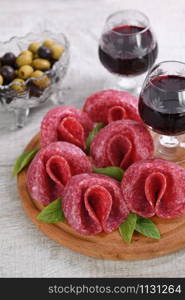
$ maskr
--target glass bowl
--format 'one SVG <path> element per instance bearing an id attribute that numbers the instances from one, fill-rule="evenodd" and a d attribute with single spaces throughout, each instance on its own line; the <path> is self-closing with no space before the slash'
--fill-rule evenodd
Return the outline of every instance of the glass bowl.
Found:
<path id="1" fill-rule="evenodd" d="M 63 80 L 68 68 L 70 55 L 69 50 L 69 42 L 66 36 L 62 33 L 55 33 L 48 31 L 43 31 L 45 32 L 35 33 L 32 32 L 22 37 L 13 37 L 9 40 L 5 42 L 0 42 L 0 56 L 1 56 L 8 52 L 12 52 L 16 55 L 19 55 L 21 51 L 23 51 L 27 49 L 30 43 L 35 42 L 39 42 L 41 43 L 45 40 L 52 40 L 56 43 L 61 45 L 64 47 L 64 51 L 60 59 L 53 64 L 52 68 L 45 72 L 43 76 L 39 78 L 28 78 L 23 84 L 12 82 L 7 85 L 0 85 L 0 109 L 3 111 L 11 111 L 15 113 L 15 125 L 18 129 L 24 126 L 26 119 L 29 114 L 30 108 L 36 107 L 41 105 L 50 99 L 55 103 L 62 103 L 62 84 Z M 47 74 L 48 79 L 49 78 L 47 86 L 43 88 L 39 87 L 34 84 L 34 80 L 39 81 L 44 79 Z M 21 92 L 16 88 L 15 90 L 15 85 L 21 87 Z M 11 88 L 13 84 L 14 88 Z"/>

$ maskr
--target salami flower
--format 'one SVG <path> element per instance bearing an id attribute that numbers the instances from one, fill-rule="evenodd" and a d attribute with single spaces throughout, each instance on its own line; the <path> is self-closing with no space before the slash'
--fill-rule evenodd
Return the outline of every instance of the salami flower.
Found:
<path id="1" fill-rule="evenodd" d="M 82 150 L 78 147 L 69 143 L 65 142 L 56 142 L 51 144 L 40 150 L 32 161 L 29 167 L 27 175 L 27 183 L 28 189 L 32 197 L 43 204 L 46 205 L 61 196 L 64 187 L 73 175 L 91 172 L 92 170 L 91 164 L 88 158 Z"/>
<path id="2" fill-rule="evenodd" d="M 100 131 L 94 138 L 91 144 L 90 151 L 94 163 L 96 167 L 118 166 L 125 169 L 133 163 L 139 160 L 151 158 L 153 153 L 153 143 L 152 138 L 145 126 L 137 122 L 130 120 L 123 120 L 119 121 L 116 121 L 109 124 Z"/>
<path id="3" fill-rule="evenodd" d="M 62 107 L 57 107 L 50 110 L 45 116 L 42 121 L 41 126 L 41 147 L 44 147 L 49 144 L 53 142 L 60 141 L 65 141 L 76 145 L 84 150 L 85 148 L 85 141 L 93 127 L 93 123 L 86 113 L 79 110 L 74 107 L 60 106 Z"/>
<path id="4" fill-rule="evenodd" d="M 81 174 L 75 176 L 71 178 L 65 187 L 62 194 L 63 199 L 62 204 L 65 217 L 70 225 L 78 232 L 82 234 L 89 235 L 94 235 L 99 233 L 103 231 L 108 233 L 118 228 L 121 223 L 127 218 L 128 214 L 128 210 L 124 201 L 120 188 L 120 184 L 116 180 L 103 175 L 97 174 Z"/>
<path id="5" fill-rule="evenodd" d="M 114 90 L 104 90 L 91 95 L 87 98 L 84 104 L 83 109 L 94 122 L 103 122 L 105 125 L 113 121 L 129 119 L 137 121 L 142 122 L 139 116 L 138 111 L 138 99 L 132 95 L 126 92 Z"/>
<path id="6" fill-rule="evenodd" d="M 121 183 L 121 187 L 124 198 L 130 211 L 136 213 L 141 216 L 147 218 L 157 215 L 158 217 L 168 219 L 177 217 L 185 212 L 185 169 L 172 162 L 156 158 L 154 159 L 144 160 L 136 163 L 129 167 L 125 173 Z"/>

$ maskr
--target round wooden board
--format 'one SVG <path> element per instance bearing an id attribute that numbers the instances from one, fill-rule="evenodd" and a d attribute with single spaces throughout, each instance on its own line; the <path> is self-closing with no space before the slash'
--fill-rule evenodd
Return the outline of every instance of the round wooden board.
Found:
<path id="1" fill-rule="evenodd" d="M 172 220 L 166 220 L 155 217 L 152 218 L 157 225 L 161 233 L 161 239 L 157 240 L 145 237 L 135 232 L 132 243 L 128 244 L 122 240 L 118 230 L 117 230 L 110 234 L 102 233 L 95 236 L 83 236 L 74 231 L 67 223 L 48 224 L 36 220 L 37 216 L 43 207 L 29 195 L 26 183 L 26 168 L 18 176 L 17 180 L 19 193 L 25 210 L 28 215 L 38 228 L 50 238 L 61 245 L 74 251 L 85 255 L 97 258 L 115 260 L 132 260 L 147 259 L 162 256 L 179 250 L 185 247 L 185 215 Z M 26 147 L 25 152 L 39 147 L 39 134 L 37 134 Z"/>

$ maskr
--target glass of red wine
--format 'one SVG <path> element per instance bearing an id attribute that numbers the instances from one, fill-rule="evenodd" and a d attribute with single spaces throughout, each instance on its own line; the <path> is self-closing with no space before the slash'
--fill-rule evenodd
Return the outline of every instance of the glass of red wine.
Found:
<path id="1" fill-rule="evenodd" d="M 151 27 L 148 17 L 138 10 L 123 10 L 112 14 L 107 18 L 99 44 L 99 59 L 105 68 L 112 73 L 116 75 L 116 83 L 113 87 L 124 90 L 131 91 L 137 94 L 136 88 L 138 88 L 139 77 L 151 68 L 155 61 L 158 53 L 158 48 L 155 36 Z"/>
<path id="2" fill-rule="evenodd" d="M 155 156 L 163 158 L 179 163 L 185 161 L 185 63 L 177 61 L 164 61 L 153 67 L 149 72 L 145 80 L 139 99 L 139 112 L 141 117 L 144 122 L 153 132 L 155 151 Z"/>

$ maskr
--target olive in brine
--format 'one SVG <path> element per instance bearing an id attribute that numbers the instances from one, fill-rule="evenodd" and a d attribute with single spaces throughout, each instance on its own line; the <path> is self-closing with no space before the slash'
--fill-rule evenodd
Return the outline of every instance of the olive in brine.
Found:
<path id="1" fill-rule="evenodd" d="M 22 51 L 19 55 L 19 56 L 23 55 L 27 55 L 31 57 L 32 59 L 33 57 L 33 53 L 32 52 L 28 50 L 26 50 Z"/>
<path id="2" fill-rule="evenodd" d="M 24 55 L 20 55 L 16 60 L 16 64 L 19 68 L 20 67 L 24 65 L 30 65 L 32 63 L 32 59 L 30 55 L 28 55 L 22 54 Z"/>
<path id="3" fill-rule="evenodd" d="M 15 71 L 11 66 L 3 66 L 0 71 L 0 73 L 3 77 L 4 81 L 4 84 L 9 84 L 15 77 L 16 76 Z"/>
<path id="4" fill-rule="evenodd" d="M 43 46 L 45 46 L 50 49 L 54 44 L 54 41 L 50 40 L 46 40 L 43 42 Z"/>
<path id="5" fill-rule="evenodd" d="M 44 89 L 40 87 L 35 85 L 36 84 L 30 83 L 29 86 L 29 96 L 32 97 L 40 97 L 42 94 L 44 90 Z"/>
<path id="6" fill-rule="evenodd" d="M 0 85 L 3 85 L 3 80 L 4 82 L 3 78 L 2 74 L 1 76 L 0 74 Z"/>
<path id="7" fill-rule="evenodd" d="M 44 73 L 44 72 L 37 70 L 36 71 L 32 73 L 31 77 L 35 78 L 35 80 L 33 80 L 33 83 L 37 86 L 42 87 L 40 88 L 45 88 L 49 86 L 50 81 L 47 75 L 45 74 Z"/>
<path id="8" fill-rule="evenodd" d="M 51 64 L 48 60 L 41 58 L 36 58 L 38 59 L 34 59 L 32 63 L 33 68 L 37 70 L 46 70 L 50 69 L 51 65 Z"/>
<path id="9" fill-rule="evenodd" d="M 29 65 L 24 65 L 22 66 L 21 66 L 17 73 L 18 73 L 18 75 L 20 78 L 25 80 L 29 78 L 33 72 L 33 68 Z"/>
<path id="10" fill-rule="evenodd" d="M 28 48 L 28 50 L 32 52 L 33 54 L 37 53 L 38 48 L 40 47 L 40 43 L 34 42 L 30 44 Z"/>
<path id="11" fill-rule="evenodd" d="M 52 56 L 53 59 L 58 60 L 59 60 L 64 51 L 64 47 L 58 44 L 54 44 L 51 48 Z"/>
<path id="12" fill-rule="evenodd" d="M 39 47 L 39 48 L 37 52 L 38 56 L 41 58 L 47 59 L 50 60 L 51 58 L 51 51 L 48 47 L 44 46 L 43 46 Z"/>
<path id="13" fill-rule="evenodd" d="M 15 53 L 10 52 L 6 52 L 8 53 L 5 53 L 1 59 L 2 66 L 3 65 L 7 65 L 13 67 L 15 67 L 16 57 L 14 54 Z"/>
<path id="14" fill-rule="evenodd" d="M 24 80 L 19 78 L 15 78 L 13 81 L 13 85 L 12 83 L 11 88 L 15 90 L 15 91 L 20 93 L 24 91 L 26 89 L 25 82 Z"/>

